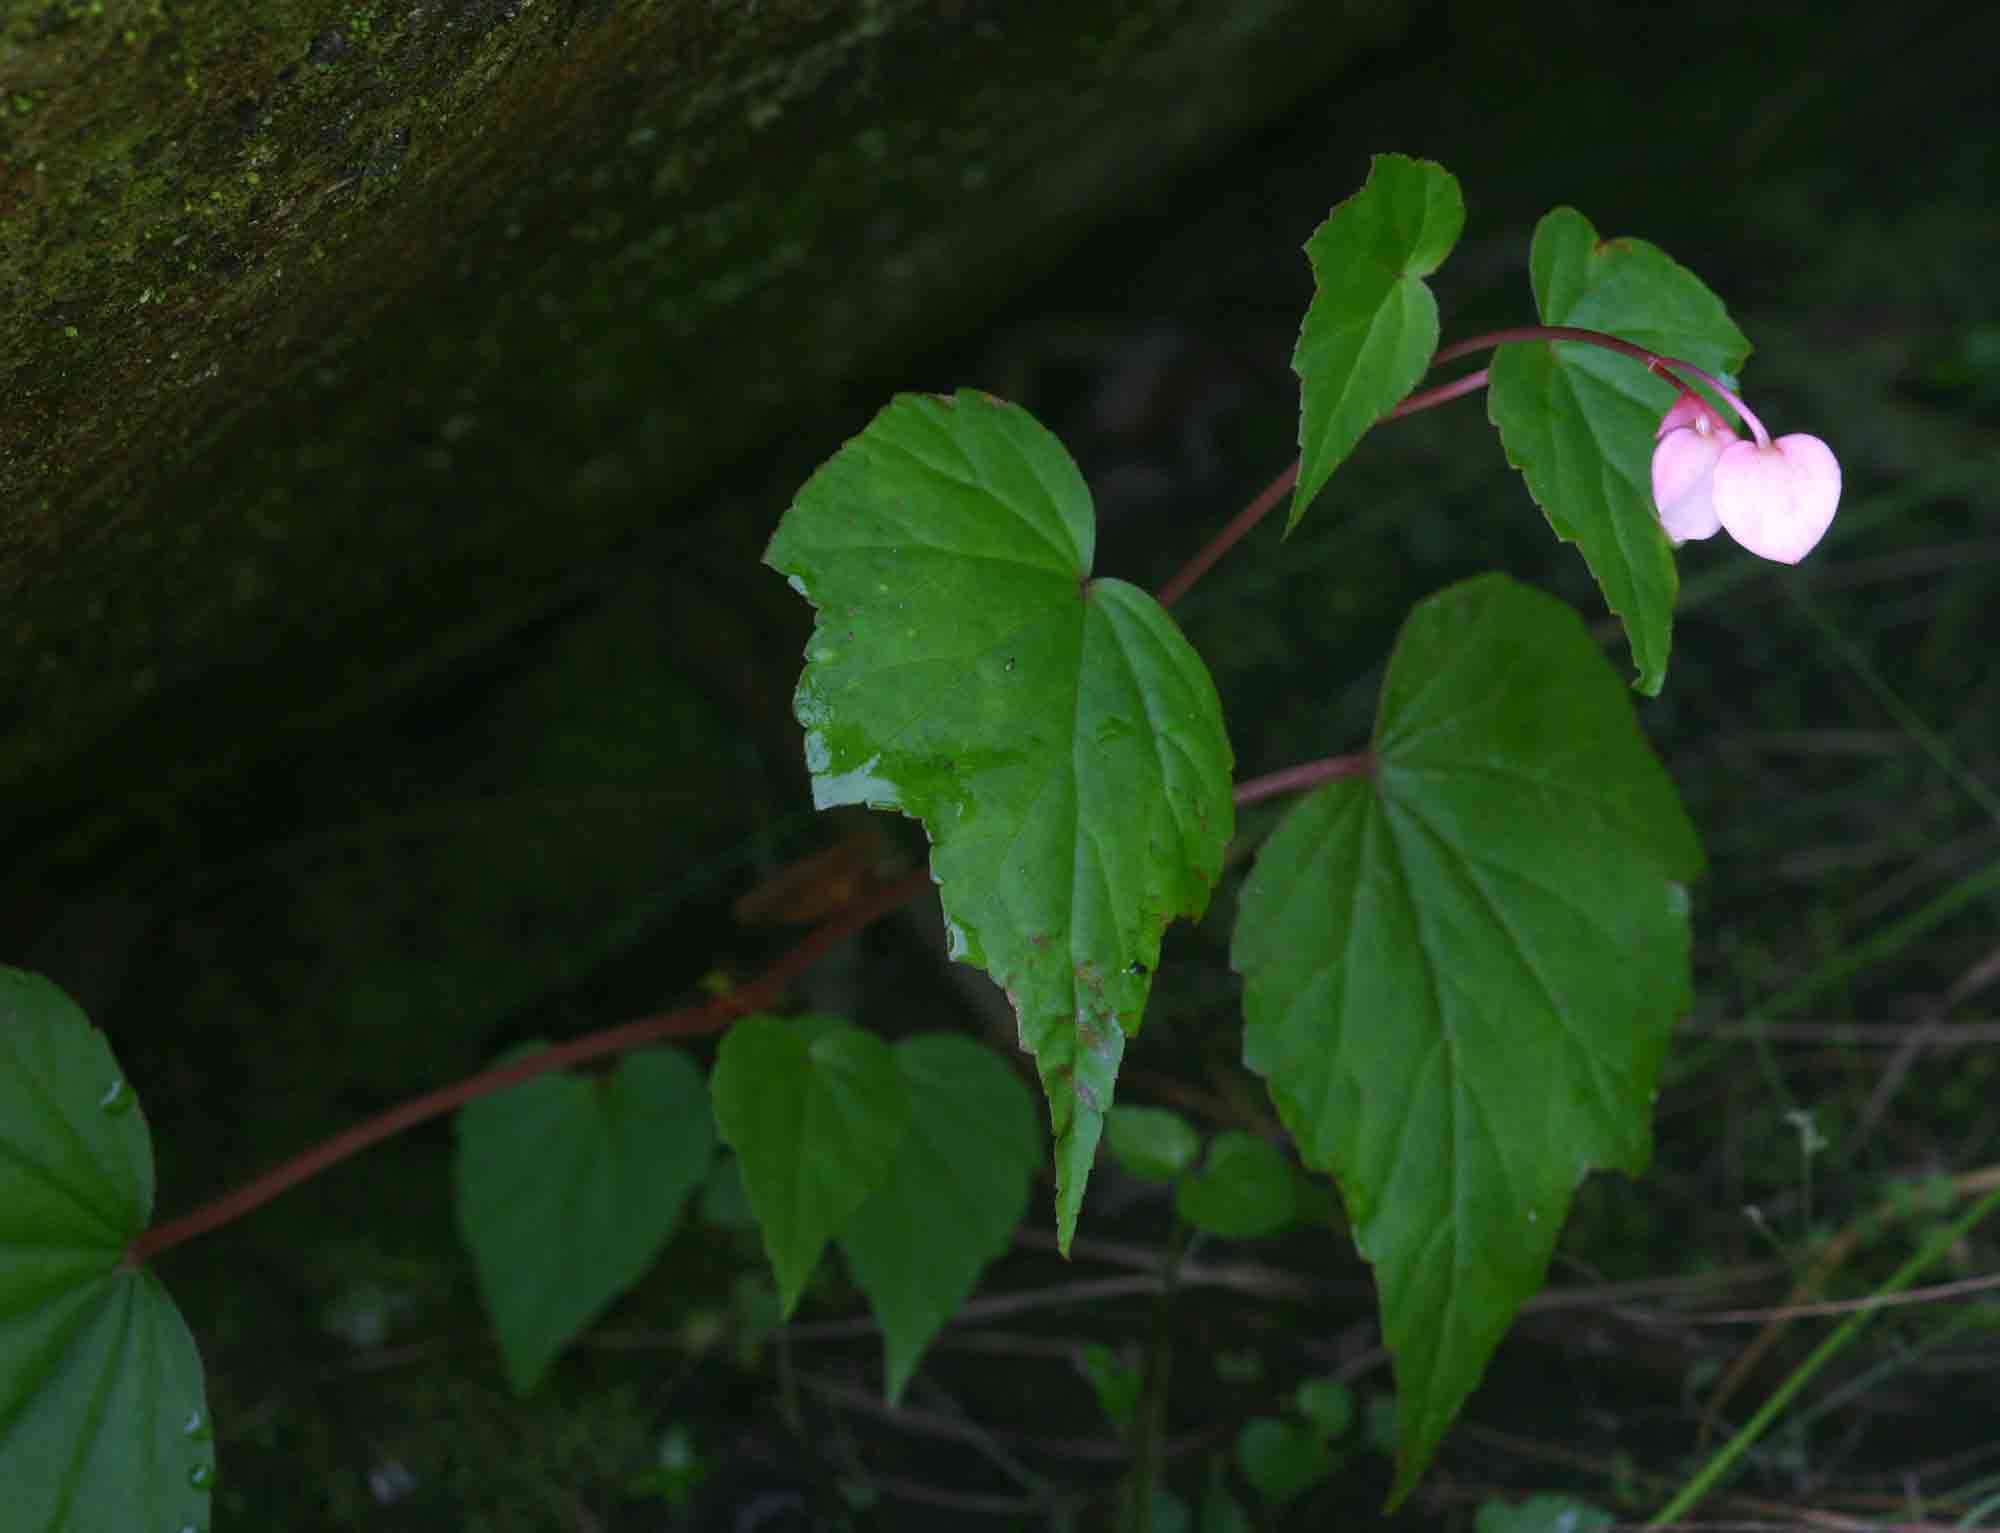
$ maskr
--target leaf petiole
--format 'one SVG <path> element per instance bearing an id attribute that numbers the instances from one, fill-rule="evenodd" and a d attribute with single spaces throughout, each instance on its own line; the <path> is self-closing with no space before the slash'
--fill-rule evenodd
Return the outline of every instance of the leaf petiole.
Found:
<path id="1" fill-rule="evenodd" d="M 1689 362 L 1663 356 L 1612 335 L 1579 327 L 1533 325 L 1488 332 L 1440 349 L 1431 360 L 1432 367 L 1505 344 L 1538 341 L 1570 341 L 1601 346 L 1627 356 L 1681 386 L 1687 386 L 1671 369 L 1685 369 L 1711 386 L 1735 409 L 1759 440 L 1764 440 L 1763 428 L 1738 397 L 1719 378 Z M 1300 462 L 1296 459 L 1154 593 L 1159 605 L 1170 608 L 1285 498 L 1299 478 Z M 1488 370 L 1482 369 L 1449 382 L 1410 394 L 1380 418 L 1384 422 L 1410 416 L 1479 391 L 1488 384 Z"/>

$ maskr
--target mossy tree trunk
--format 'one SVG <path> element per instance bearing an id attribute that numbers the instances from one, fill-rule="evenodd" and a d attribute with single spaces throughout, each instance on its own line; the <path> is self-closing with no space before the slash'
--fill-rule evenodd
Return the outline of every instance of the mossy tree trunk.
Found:
<path id="1" fill-rule="evenodd" d="M 567 574 L 664 515 L 700 517 L 687 492 L 873 367 L 964 324 L 1054 262 L 1104 210 L 1251 127 L 1401 23 L 1395 11 L 1362 25 L 1310 0 L 1074 0 L 1069 5 L 573 0 L 49 0 L 5 22 L 0 57 L 0 786 L 15 807 L 0 835 L 34 815 L 36 864 L 58 866 L 195 784 L 274 750 L 298 727 L 364 708 L 560 599 Z"/>

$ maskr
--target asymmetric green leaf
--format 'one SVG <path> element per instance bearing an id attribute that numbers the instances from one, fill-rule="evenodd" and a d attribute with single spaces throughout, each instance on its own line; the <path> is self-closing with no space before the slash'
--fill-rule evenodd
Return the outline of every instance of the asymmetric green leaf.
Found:
<path id="1" fill-rule="evenodd" d="M 1095 527 L 1087 489 L 1063 446 L 1021 409 L 965 391 L 949 399 L 901 395 L 813 475 L 784 519 L 765 557 L 812 601 L 818 616 L 795 701 L 819 807 L 859 802 L 903 811 L 924 821 L 954 957 L 987 969 L 1009 994 L 1050 1102 L 1056 1142 L 1058 1237 L 1067 1250 L 1127 1037 L 1139 1028 L 1165 924 L 1204 911 L 1233 827 L 1231 757 L 1215 687 L 1199 658 L 1154 599 L 1120 580 L 1090 579 Z"/>
<path id="2" fill-rule="evenodd" d="M 1315 295 L 1304 320 L 1291 365 L 1301 381 L 1300 467 L 1286 529 L 1295 526 L 1336 467 L 1350 454 L 1364 433 L 1413 390 L 1430 365 L 1439 337 L 1437 305 L 1424 279 L 1441 265 L 1462 232 L 1466 210 L 1456 178 L 1432 162 L 1391 154 L 1374 156 L 1364 188 L 1335 208 L 1305 246 L 1315 279 Z"/>
<path id="3" fill-rule="evenodd" d="M 1170 1182 L 1192 1166 L 1200 1153 L 1201 1141 L 1196 1129 L 1177 1113 L 1161 1107 L 1114 1105 L 1106 1119 L 1106 1144 L 1121 1167 L 1130 1175 L 1151 1182 Z"/>
<path id="4" fill-rule="evenodd" d="M 1294 1408 L 1324 1437 L 1331 1439 L 1344 1435 L 1353 1424 L 1357 1412 L 1352 1391 L 1336 1377 L 1324 1376 L 1301 1382 L 1294 1394 Z"/>
<path id="5" fill-rule="evenodd" d="M 785 1019 L 755 1015 L 736 1022 L 721 1041 L 710 1083 L 717 1125 L 734 1152 L 777 1279 L 783 1315 L 791 1316 L 824 1246 L 888 1178 L 910 1121 L 909 1088 L 888 1045 L 871 1033 L 825 1018 Z"/>
<path id="6" fill-rule="evenodd" d="M 1181 1218 L 1196 1228 L 1225 1238 L 1248 1239 L 1276 1234 L 1294 1222 L 1297 1211 L 1294 1168 L 1274 1143 L 1238 1130 L 1217 1135 L 1200 1170 L 1176 1187 L 1176 1208 Z"/>
<path id="7" fill-rule="evenodd" d="M 1335 1465 L 1326 1438 L 1309 1425 L 1286 1418 L 1257 1417 L 1246 1423 L 1239 1431 L 1236 1450 L 1238 1467 L 1263 1499 L 1273 1506 L 1284 1506 L 1329 1475 Z"/>
<path id="8" fill-rule="evenodd" d="M 1569 608 L 1498 575 L 1451 587 L 1415 607 L 1398 638 L 1380 699 L 1372 776 L 1332 782 L 1299 802 L 1262 849 L 1242 896 L 1231 961 L 1245 978 L 1245 1062 L 1262 1077 L 1304 1160 L 1336 1177 L 1362 1255 L 1375 1266 L 1385 1340 L 1395 1355 L 1399 1405 L 1398 1500 L 1415 1482 L 1521 1303 L 1538 1288 L 1575 1187 L 1592 1165 L 1638 1172 L 1649 1154 L 1651 1098 L 1670 1029 L 1691 1000 L 1686 882 L 1700 870 L 1701 849 L 1670 781 L 1641 736 L 1626 692 Z"/>
<path id="9" fill-rule="evenodd" d="M 685 1056 L 669 1048 L 631 1050 L 608 1076 L 553 1072 L 468 1104 L 457 1114 L 454 1174 L 456 1212 L 502 1352 L 511 1385 L 521 1395 L 533 1390 L 557 1354 L 650 1266 L 679 1222 L 689 1197 L 707 1175 L 714 1152 L 714 1126 L 701 1073 Z"/>
<path id="10" fill-rule="evenodd" d="M 1677 586 L 1676 563 L 1652 502 L 1650 465 L 1659 421 L 1676 396 L 1676 388 L 1634 360 L 1595 346 L 1565 341 L 1505 344 L 1495 353 L 1489 374 L 1489 416 L 1558 538 L 1578 545 L 1610 608 L 1622 620 L 1638 674 L 1635 686 L 1648 695 L 1657 694 L 1666 675 Z M 1731 379 L 1751 350 L 1719 299 L 1694 275 L 1648 242 L 1627 238 L 1599 241 L 1590 222 L 1573 209 L 1557 208 L 1540 221 L 1531 248 L 1531 277 L 1542 322 L 1599 330 Z"/>
<path id="11" fill-rule="evenodd" d="M 902 1040 L 893 1051 L 910 1100 L 909 1128 L 881 1184 L 839 1232 L 838 1242 L 884 1333 L 886 1394 L 892 1404 L 898 1401 L 925 1347 L 970 1294 L 983 1268 L 1002 1252 L 1025 1211 L 1030 1180 L 1044 1153 L 1032 1098 L 1017 1076 L 993 1052 L 960 1035 L 934 1034 Z"/>
<path id="12" fill-rule="evenodd" d="M 151 1273 L 122 1265 L 126 1246 L 147 1226 L 153 1208 L 153 1160 L 147 1124 L 104 1038 L 60 989 L 35 975 L 0 968 L 0 1483 L 9 1533 L 74 1533 L 84 1529 L 151 1528 L 207 1530 L 216 1469 L 200 1361 L 187 1326 Z"/>
<path id="13" fill-rule="evenodd" d="M 1099 1406 L 1108 1421 L 1122 1433 L 1130 1430 L 1144 1386 L 1144 1371 L 1130 1360 L 1103 1343 L 1093 1342 L 1084 1345 L 1076 1359 L 1078 1367 L 1090 1384 Z"/>

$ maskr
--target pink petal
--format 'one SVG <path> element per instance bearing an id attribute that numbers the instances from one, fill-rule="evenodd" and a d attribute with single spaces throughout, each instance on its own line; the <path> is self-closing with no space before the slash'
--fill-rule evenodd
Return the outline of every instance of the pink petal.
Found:
<path id="1" fill-rule="evenodd" d="M 1652 459 L 1652 484 L 1654 501 L 1664 528 L 1675 544 L 1712 537 L 1722 526 L 1714 506 L 1711 491 L 1714 469 L 1724 449 L 1737 439 L 1725 428 L 1713 433 L 1682 426 L 1661 436 Z"/>
<path id="2" fill-rule="evenodd" d="M 1842 478 L 1837 460 L 1823 441 L 1810 435 L 1796 434 L 1778 438 L 1768 447 L 1740 441 L 1725 448 L 1713 471 L 1713 505 L 1722 525 L 1739 544 L 1760 557 L 1795 565 L 1820 541 L 1836 513 Z"/>
<path id="3" fill-rule="evenodd" d="M 1656 432 L 1656 439 L 1665 437 L 1670 431 L 1689 428 L 1706 433 L 1710 432 L 1719 433 L 1729 440 L 1735 440 L 1735 434 L 1723 421 L 1720 416 L 1697 395 L 1687 392 L 1681 394 L 1663 418 Z"/>

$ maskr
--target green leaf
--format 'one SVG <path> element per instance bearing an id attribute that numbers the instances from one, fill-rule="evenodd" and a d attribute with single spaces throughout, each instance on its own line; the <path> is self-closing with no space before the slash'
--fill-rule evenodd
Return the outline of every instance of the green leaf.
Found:
<path id="1" fill-rule="evenodd" d="M 1293 1222 L 1297 1212 L 1294 1168 L 1275 1144 L 1251 1134 L 1233 1130 L 1216 1136 L 1202 1169 L 1176 1188 L 1176 1206 L 1181 1218 L 1196 1228 L 1226 1238 L 1249 1239 L 1278 1233 Z"/>
<path id="2" fill-rule="evenodd" d="M 697 1201 L 697 1212 L 703 1221 L 722 1229 L 749 1230 L 756 1228 L 756 1216 L 750 1205 L 736 1157 L 726 1154 L 717 1157 Z"/>
<path id="3" fill-rule="evenodd" d="M 1261 1417 L 1249 1420 L 1238 1433 L 1237 1462 L 1246 1479 L 1266 1502 L 1281 1507 L 1328 1476 L 1334 1467 L 1331 1450 L 1325 1439 L 1309 1425 L 1281 1418 Z"/>
<path id="4" fill-rule="evenodd" d="M 1177 1113 L 1160 1107 L 1119 1105 L 1112 1108 L 1106 1119 L 1106 1144 L 1128 1175 L 1150 1182 L 1169 1182 L 1192 1166 L 1200 1150 L 1200 1139 L 1194 1128 Z"/>
<path id="5" fill-rule="evenodd" d="M 1650 465 L 1658 423 L 1678 391 L 1636 361 L 1597 346 L 1563 342 L 1505 344 L 1495 353 L 1489 374 L 1489 416 L 1558 538 L 1578 545 L 1612 612 L 1622 619 L 1643 693 L 1657 695 L 1666 674 L 1678 580 L 1672 550 L 1652 505 Z M 1541 321 L 1602 331 L 1731 378 L 1751 350 L 1721 302 L 1696 276 L 1646 241 L 1627 238 L 1599 241 L 1590 222 L 1573 209 L 1557 208 L 1540 220 L 1531 248 L 1531 277 Z"/>
<path id="6" fill-rule="evenodd" d="M 557 1354 L 650 1266 L 680 1221 L 688 1199 L 709 1172 L 715 1136 L 701 1073 L 684 1055 L 667 1048 L 629 1051 L 608 1076 L 552 1072 L 464 1106 L 457 1115 L 454 1179 L 459 1227 L 471 1253 L 482 1298 L 497 1333 L 510 1383 L 523 1396 L 535 1387 Z"/>
<path id="7" fill-rule="evenodd" d="M 1201 1533 L 1253 1533 L 1253 1527 L 1248 1515 L 1230 1492 L 1224 1480 L 1224 1464 L 1219 1455 L 1211 1462 L 1211 1472 L 1203 1499 L 1199 1526 Z"/>
<path id="8" fill-rule="evenodd" d="M 1335 1377 L 1326 1376 L 1305 1381 L 1298 1386 L 1294 1398 L 1295 1407 L 1325 1438 L 1332 1439 L 1344 1435 L 1353 1424 L 1356 1408 L 1352 1392 Z"/>
<path id="9" fill-rule="evenodd" d="M 1143 1371 L 1121 1357 L 1105 1344 L 1092 1342 L 1085 1345 L 1078 1356 L 1079 1365 L 1089 1383 L 1106 1418 L 1122 1432 L 1131 1428 L 1143 1388 Z"/>
<path id="10" fill-rule="evenodd" d="M 1475 1533 L 1608 1533 L 1614 1525 L 1614 1517 L 1587 1503 L 1566 1496 L 1540 1495 L 1515 1505 L 1496 1500 L 1483 1503 L 1476 1514 Z"/>
<path id="11" fill-rule="evenodd" d="M 884 1180 L 839 1233 L 839 1243 L 884 1332 L 886 1393 L 891 1405 L 898 1401 L 925 1347 L 970 1294 L 982 1270 L 1005 1249 L 1026 1208 L 1030 1178 L 1044 1156 L 1033 1100 L 1015 1073 L 989 1050 L 962 1036 L 938 1034 L 905 1039 L 893 1051 L 911 1102 L 909 1128 Z"/>
<path id="12" fill-rule="evenodd" d="M 216 1468 L 201 1365 L 192 1337 L 172 1301 L 151 1273 L 122 1265 L 126 1248 L 150 1220 L 154 1192 L 152 1147 L 146 1123 L 104 1037 L 57 987 L 36 976 L 0 968 L 0 1453 L 8 1529 L 28 1533 L 125 1528 L 207 1529 Z"/>
<path id="13" fill-rule="evenodd" d="M 1294 1222 L 1300 1225 L 1326 1225 L 1338 1223 L 1341 1217 L 1335 1192 L 1325 1179 L 1303 1167 L 1294 1167 L 1293 1194 L 1295 1207 Z"/>
<path id="14" fill-rule="evenodd" d="M 1370 1449 L 1389 1457 L 1394 1457 L 1398 1451 L 1400 1436 L 1399 1415 L 1394 1395 L 1376 1393 L 1368 1396 L 1364 1404 L 1363 1419 L 1363 1435 Z"/>
<path id="15" fill-rule="evenodd" d="M 813 475 L 786 516 L 765 557 L 812 601 L 818 617 L 795 702 L 819 807 L 858 802 L 900 810 L 924 821 L 954 957 L 987 969 L 1009 994 L 1049 1099 L 1056 1143 L 1058 1234 L 1067 1251 L 1127 1037 L 1139 1028 L 1165 924 L 1204 911 L 1234 824 L 1230 752 L 1212 679 L 1176 626 L 1152 598 L 1121 581 L 1089 578 L 1095 531 L 1087 488 L 1061 444 L 1021 409 L 966 391 L 948 399 L 901 395 Z"/>
<path id="16" fill-rule="evenodd" d="M 1332 782 L 1299 802 L 1263 848 L 1243 891 L 1231 960 L 1245 978 L 1245 1062 L 1262 1077 L 1304 1160 L 1336 1177 L 1362 1254 L 1375 1266 L 1386 1342 L 1395 1353 L 1400 1417 L 1397 1500 L 1417 1479 L 1521 1302 L 1538 1288 L 1575 1186 L 1593 1164 L 1638 1172 L 1649 1154 L 1651 1097 L 1671 1026 L 1691 1001 L 1686 881 L 1700 871 L 1700 847 L 1670 781 L 1640 735 L 1628 696 L 1573 611 L 1492 574 L 1453 586 L 1415 607 L 1399 637 L 1380 698 L 1372 776 Z"/>
<path id="17" fill-rule="evenodd" d="M 1300 468 L 1287 524 L 1288 532 L 1366 431 L 1412 391 L 1429 366 L 1440 335 L 1436 302 L 1424 279 L 1440 266 L 1461 234 L 1466 210 L 1457 181 L 1439 165 L 1398 155 L 1377 155 L 1362 189 L 1336 207 L 1305 246 L 1315 279 L 1315 295 L 1304 320 L 1291 365 L 1301 380 Z"/>
<path id="18" fill-rule="evenodd" d="M 753 1015 L 735 1023 L 721 1041 L 710 1083 L 717 1125 L 734 1152 L 777 1280 L 783 1316 L 790 1318 L 825 1244 L 886 1180 L 909 1123 L 910 1103 L 906 1082 L 888 1045 L 870 1033 L 824 1018 L 789 1020 Z"/>

